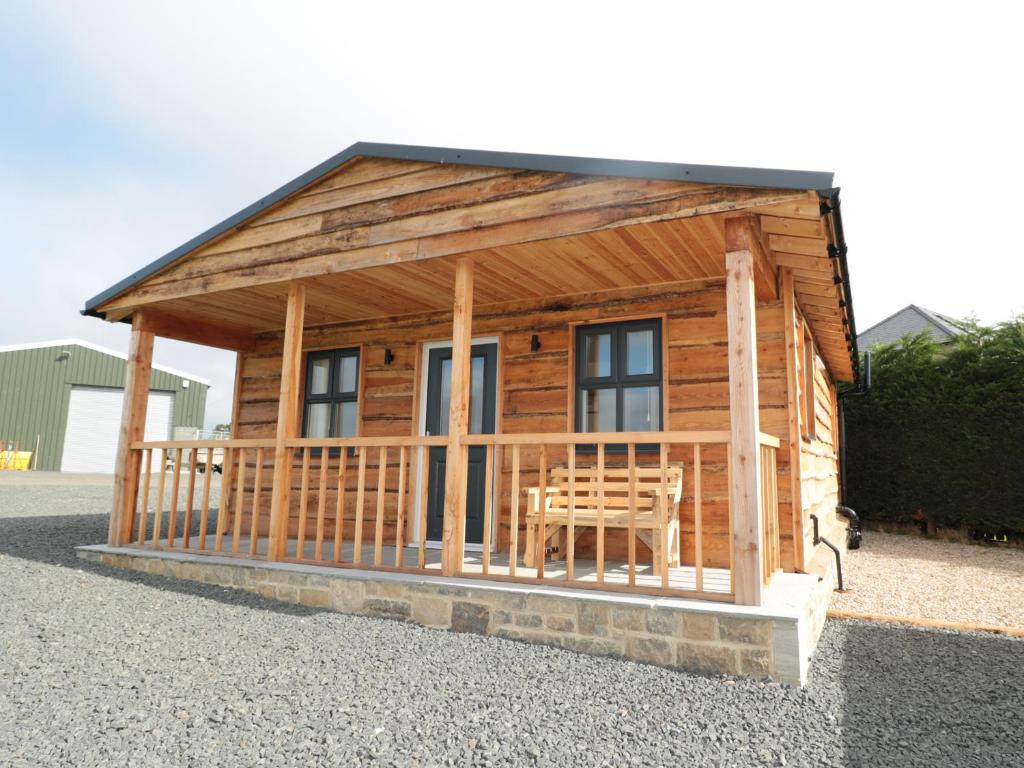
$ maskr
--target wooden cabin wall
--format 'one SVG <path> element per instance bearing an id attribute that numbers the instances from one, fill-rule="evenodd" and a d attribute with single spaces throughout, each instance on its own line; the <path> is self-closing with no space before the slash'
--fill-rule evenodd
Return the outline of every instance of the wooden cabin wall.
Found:
<path id="1" fill-rule="evenodd" d="M 834 542 L 842 541 L 843 524 L 835 512 L 839 499 L 838 426 L 837 411 L 837 390 L 821 357 L 815 348 L 813 352 L 813 429 L 808 429 L 806 414 L 801 414 L 802 423 L 800 481 L 805 545 L 804 549 L 808 556 L 813 552 L 813 525 L 809 515 L 818 515 L 820 534 Z"/>
<path id="2" fill-rule="evenodd" d="M 713 279 L 575 297 L 571 302 L 533 302 L 477 308 L 473 319 L 473 337 L 500 335 L 498 403 L 498 430 L 505 433 L 572 432 L 570 413 L 572 324 L 662 315 L 666 347 L 668 430 L 728 430 L 729 426 L 727 337 L 724 280 Z M 451 338 L 451 314 L 438 314 L 311 328 L 304 335 L 304 350 L 329 349 L 361 345 L 360 427 L 362 436 L 403 436 L 414 434 L 418 423 L 417 393 L 422 342 Z M 243 356 L 236 436 L 246 438 L 271 438 L 275 435 L 281 358 L 280 337 L 267 336 L 257 352 Z M 761 431 L 788 440 L 785 350 L 782 303 L 761 304 L 757 312 Z M 704 563 L 709 566 L 727 566 L 729 557 L 726 458 L 724 448 L 705 447 L 703 454 Z M 778 451 L 781 541 L 785 568 L 793 568 L 793 537 L 788 451 Z M 693 563 L 693 492 L 692 449 L 677 448 L 669 459 L 685 463 L 682 513 L 684 562 Z M 501 463 L 501 507 L 497 532 L 499 548 L 508 547 L 510 512 L 510 451 L 506 451 Z M 369 449 L 363 542 L 372 542 L 378 472 L 376 449 Z M 355 518 L 355 457 L 350 461 L 345 506 L 345 539 L 350 542 Z M 292 476 L 290 536 L 297 532 L 301 477 L 300 462 L 296 459 Z M 522 450 L 522 487 L 537 485 L 535 449 Z M 608 558 L 626 557 L 625 532 L 610 531 L 605 545 Z M 315 518 L 320 463 L 315 457 L 310 464 L 309 517 Z M 385 514 L 385 540 L 394 540 L 395 494 L 389 492 Z M 398 489 L 397 449 L 391 451 L 386 477 L 387 489 Z M 548 466 L 565 463 L 565 450 L 549 449 Z M 332 487 L 326 497 L 328 519 L 332 521 L 336 495 Z M 594 544 L 592 531 L 580 539 L 581 557 Z M 541 339 L 539 352 L 529 350 L 533 333 Z M 391 349 L 395 360 L 384 365 L 384 349 Z M 330 459 L 329 471 L 333 482 L 337 459 Z M 263 515 L 269 512 L 269 501 L 263 501 Z M 263 481 L 269 486 L 269 465 Z M 520 547 L 526 539 L 521 529 Z"/>

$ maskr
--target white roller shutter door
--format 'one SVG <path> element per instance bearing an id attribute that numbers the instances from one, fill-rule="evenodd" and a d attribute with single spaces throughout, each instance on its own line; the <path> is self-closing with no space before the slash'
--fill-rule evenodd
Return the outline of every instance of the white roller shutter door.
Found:
<path id="1" fill-rule="evenodd" d="M 75 386 L 71 391 L 61 470 L 65 472 L 89 472 L 110 473 L 114 471 L 123 399 L 123 389 L 84 387 Z M 173 418 L 174 392 L 150 392 L 148 401 L 145 434 L 145 440 L 165 440 L 170 438 Z"/>

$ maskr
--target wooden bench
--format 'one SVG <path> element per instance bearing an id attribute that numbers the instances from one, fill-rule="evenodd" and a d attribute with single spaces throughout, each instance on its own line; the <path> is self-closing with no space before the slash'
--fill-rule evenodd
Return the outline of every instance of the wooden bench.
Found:
<path id="1" fill-rule="evenodd" d="M 679 566 L 679 506 L 682 495 L 683 468 L 681 464 L 670 464 L 667 468 L 667 495 L 663 496 L 660 467 L 635 467 L 635 535 L 649 547 L 654 554 L 655 571 L 659 569 L 666 525 L 669 545 L 669 566 Z M 565 558 L 569 503 L 569 470 L 563 466 L 551 469 L 550 482 L 544 493 L 544 530 L 542 546 L 547 550 L 547 542 L 555 537 L 554 554 L 558 559 Z M 574 538 L 578 539 L 588 528 L 598 528 L 598 469 L 577 467 L 575 471 L 573 507 L 574 515 Z M 630 528 L 628 468 L 607 466 L 604 470 L 604 528 L 626 529 Z M 524 563 L 528 566 L 534 565 L 540 522 L 540 488 L 528 488 L 528 505 L 526 519 L 527 539 Z"/>

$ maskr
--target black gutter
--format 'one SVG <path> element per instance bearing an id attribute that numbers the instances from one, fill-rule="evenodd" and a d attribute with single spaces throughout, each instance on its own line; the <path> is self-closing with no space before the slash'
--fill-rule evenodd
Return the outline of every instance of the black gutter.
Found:
<path id="1" fill-rule="evenodd" d="M 830 254 L 838 260 L 840 274 L 835 279 L 841 284 L 843 295 L 842 304 L 846 314 L 846 328 L 845 333 L 854 373 L 854 385 L 859 389 L 861 384 L 861 370 L 854 313 L 847 258 L 847 246 L 844 234 L 840 206 L 839 188 L 818 191 L 822 214 L 828 216 L 831 223 L 832 239 L 830 246 Z"/>
<path id="2" fill-rule="evenodd" d="M 503 152 L 377 143 L 357 142 L 250 205 L 89 299 L 81 313 L 89 316 L 104 317 L 96 308 L 192 251 L 252 218 L 297 191 L 315 182 L 356 157 L 364 157 L 458 164 L 525 170 L 676 181 L 736 186 L 810 190 L 828 188 L 832 183 L 832 173 L 706 165 L 696 165 Z"/>

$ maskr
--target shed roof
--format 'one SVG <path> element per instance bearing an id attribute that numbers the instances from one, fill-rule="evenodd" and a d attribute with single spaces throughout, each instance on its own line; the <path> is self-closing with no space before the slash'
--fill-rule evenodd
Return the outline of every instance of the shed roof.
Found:
<path id="1" fill-rule="evenodd" d="M 54 347 L 63 347 L 78 346 L 127 361 L 127 354 L 81 339 L 70 338 L 66 339 L 0 346 L 0 353 L 12 352 Z M 211 386 L 211 381 L 203 377 L 173 368 L 153 363 L 152 368 L 208 387 Z"/>

